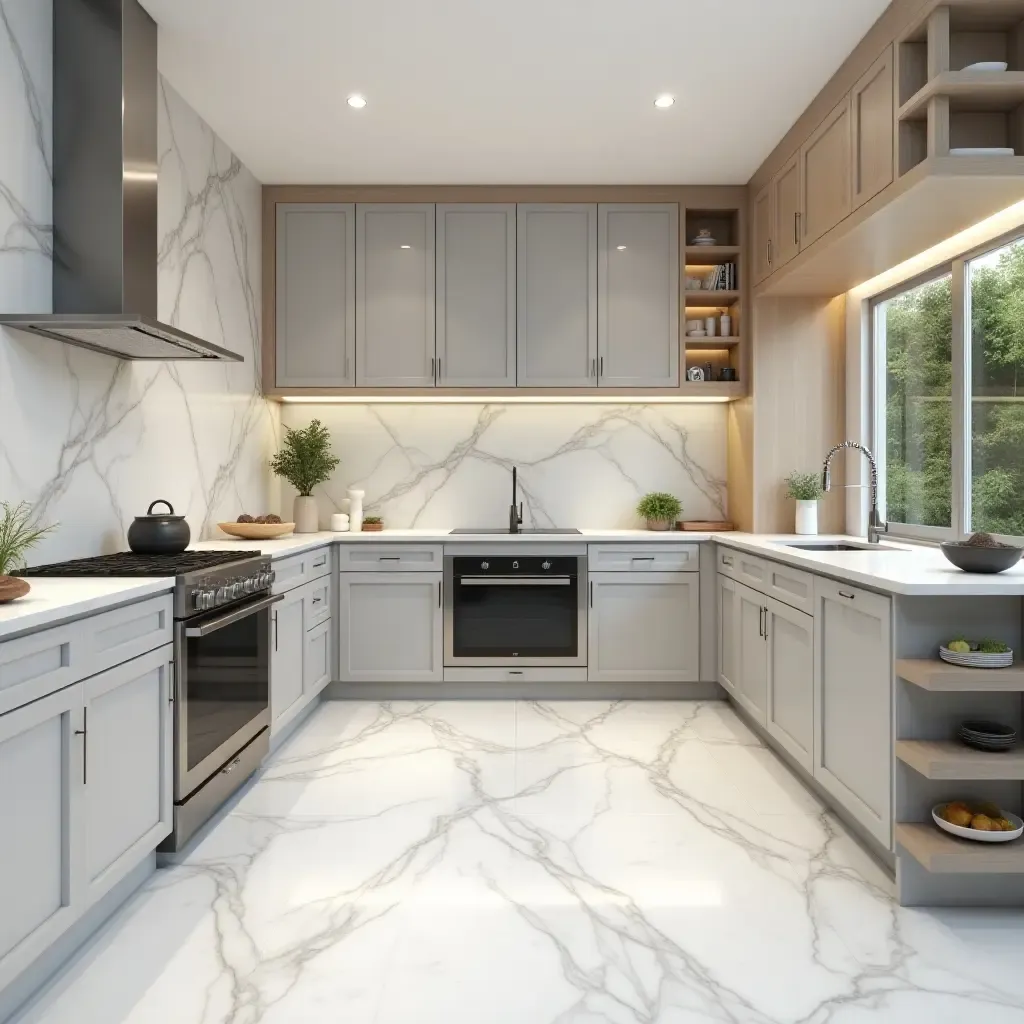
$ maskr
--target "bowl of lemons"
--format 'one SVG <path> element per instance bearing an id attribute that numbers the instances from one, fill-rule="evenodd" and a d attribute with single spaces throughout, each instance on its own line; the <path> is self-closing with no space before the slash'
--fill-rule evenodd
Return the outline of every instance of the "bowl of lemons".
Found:
<path id="1" fill-rule="evenodd" d="M 936 805 L 932 810 L 933 821 L 943 830 L 964 839 L 983 842 L 1005 842 L 1017 839 L 1024 833 L 1024 821 L 1019 817 L 988 802 L 971 802 L 959 800 Z"/>

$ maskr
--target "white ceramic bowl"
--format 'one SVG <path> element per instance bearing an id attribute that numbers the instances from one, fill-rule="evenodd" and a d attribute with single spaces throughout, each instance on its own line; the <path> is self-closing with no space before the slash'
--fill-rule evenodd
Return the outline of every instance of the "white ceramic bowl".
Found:
<path id="1" fill-rule="evenodd" d="M 1008 68 L 1008 63 L 1001 61 L 982 61 L 970 65 L 964 68 L 965 71 L 998 72 L 1005 72 Z"/>
<path id="2" fill-rule="evenodd" d="M 259 540 L 276 539 L 294 533 L 295 523 L 266 524 L 230 522 L 232 523 L 219 523 L 218 527 L 224 532 L 235 538 L 250 540 Z"/>
<path id="3" fill-rule="evenodd" d="M 1001 810 L 1001 815 L 1016 826 L 1014 831 L 992 832 L 986 832 L 954 825 L 942 818 L 938 812 L 949 802 L 944 802 L 933 806 L 932 813 L 933 819 L 938 826 L 945 831 L 959 837 L 974 841 L 994 843 L 1012 841 L 1024 834 L 1024 820 L 1014 814 Z"/>

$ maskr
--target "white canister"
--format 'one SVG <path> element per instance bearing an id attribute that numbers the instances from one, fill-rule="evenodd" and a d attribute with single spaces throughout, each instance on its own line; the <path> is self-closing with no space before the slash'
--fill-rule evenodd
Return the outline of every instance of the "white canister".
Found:
<path id="1" fill-rule="evenodd" d="M 319 524 L 318 513 L 315 498 L 311 496 L 300 496 L 295 497 L 293 518 L 295 523 L 294 532 L 299 534 L 308 533 L 314 533 L 319 531 Z"/>
<path id="2" fill-rule="evenodd" d="M 797 535 L 818 535 L 818 500 L 797 500 L 796 505 L 796 516 L 795 531 Z"/>
<path id="3" fill-rule="evenodd" d="M 330 530 L 333 532 L 349 532 L 350 528 L 350 518 L 348 514 L 344 513 L 333 513 L 330 519 Z"/>
<path id="4" fill-rule="evenodd" d="M 350 532 L 362 532 L 363 520 L 363 501 L 365 497 L 365 490 L 349 489 L 347 493 L 349 502 Z"/>
<path id="5" fill-rule="evenodd" d="M 722 337 L 731 337 L 732 333 L 731 328 L 732 326 L 730 314 L 723 314 L 720 318 L 720 332 Z"/>
<path id="6" fill-rule="evenodd" d="M 716 336 L 717 326 L 717 322 L 715 316 L 708 316 L 705 321 L 705 329 L 708 337 L 712 337 Z"/>

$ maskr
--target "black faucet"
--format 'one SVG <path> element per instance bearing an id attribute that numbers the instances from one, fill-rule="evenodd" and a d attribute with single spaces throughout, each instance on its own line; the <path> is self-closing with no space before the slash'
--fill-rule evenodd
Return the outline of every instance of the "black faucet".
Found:
<path id="1" fill-rule="evenodd" d="M 518 534 L 523 521 L 523 507 L 520 502 L 517 509 L 517 468 L 513 466 L 512 473 L 512 503 L 510 507 L 509 530 L 509 534 Z"/>

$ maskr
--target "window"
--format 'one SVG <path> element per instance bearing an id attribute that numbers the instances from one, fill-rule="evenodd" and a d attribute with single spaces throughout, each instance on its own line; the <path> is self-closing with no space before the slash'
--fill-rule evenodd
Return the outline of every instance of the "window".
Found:
<path id="1" fill-rule="evenodd" d="M 879 459 L 881 505 L 894 533 L 930 539 L 963 537 L 978 530 L 1009 537 L 1024 537 L 1024 237 L 957 259 L 913 285 L 877 298 L 873 304 L 874 449 Z"/>

